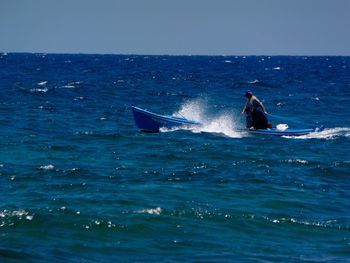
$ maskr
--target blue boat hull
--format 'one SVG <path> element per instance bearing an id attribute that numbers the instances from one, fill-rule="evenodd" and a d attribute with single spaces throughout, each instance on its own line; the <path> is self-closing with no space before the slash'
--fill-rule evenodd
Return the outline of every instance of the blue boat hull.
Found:
<path id="1" fill-rule="evenodd" d="M 132 110 L 135 122 L 138 127 L 141 131 L 150 132 L 159 132 L 161 128 L 166 128 L 170 129 L 176 127 L 188 127 L 202 125 L 198 122 L 189 120 L 188 119 L 171 116 L 160 115 L 137 107 L 132 106 Z M 248 129 L 247 132 L 254 134 L 272 135 L 279 136 L 299 136 L 321 131 L 325 128 L 322 125 L 321 127 L 306 129 L 287 129 L 283 131 L 275 128 L 269 129 L 264 129 L 254 130 Z"/>
<path id="2" fill-rule="evenodd" d="M 162 128 L 166 128 L 170 129 L 176 127 L 188 127 L 196 125 L 200 125 L 200 123 L 193 121 L 188 120 L 184 118 L 180 118 L 172 116 L 168 116 L 156 114 L 146 110 L 133 106 L 132 105 L 132 110 L 135 122 L 138 127 L 141 131 L 150 132 L 158 132 Z"/>
<path id="3" fill-rule="evenodd" d="M 316 132 L 320 132 L 325 129 L 324 128 L 322 125 L 321 127 L 306 129 L 287 129 L 283 131 L 275 128 L 270 129 L 250 130 L 249 131 L 250 133 L 255 134 L 273 135 L 280 136 L 300 136 L 305 135 Z"/>

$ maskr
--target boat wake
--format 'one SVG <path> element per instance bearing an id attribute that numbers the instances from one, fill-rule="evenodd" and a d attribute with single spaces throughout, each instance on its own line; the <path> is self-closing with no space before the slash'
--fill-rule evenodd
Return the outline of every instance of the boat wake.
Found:
<path id="1" fill-rule="evenodd" d="M 316 132 L 305 135 L 299 136 L 283 136 L 284 138 L 299 139 L 321 139 L 332 140 L 336 139 L 340 137 L 350 137 L 350 128 L 346 127 L 336 127 L 334 128 L 327 128 L 324 130 L 320 132 Z"/>
<path id="2" fill-rule="evenodd" d="M 187 101 L 181 106 L 180 110 L 174 113 L 173 116 L 180 117 L 199 122 L 202 125 L 187 127 L 178 127 L 171 129 L 161 129 L 161 132 L 166 132 L 178 130 L 189 130 L 194 133 L 201 133 L 205 132 L 210 133 L 221 134 L 233 138 L 240 138 L 248 136 L 248 133 L 243 131 L 239 131 L 238 127 L 240 127 L 233 114 L 229 112 L 222 112 L 218 114 L 214 115 L 210 114 L 208 109 L 207 104 L 205 99 L 197 99 L 195 100 Z"/>

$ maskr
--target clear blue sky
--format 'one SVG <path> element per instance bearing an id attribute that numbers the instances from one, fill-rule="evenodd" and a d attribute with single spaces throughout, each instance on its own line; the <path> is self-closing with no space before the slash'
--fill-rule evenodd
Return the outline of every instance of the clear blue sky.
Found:
<path id="1" fill-rule="evenodd" d="M 350 55 L 350 0 L 0 0 L 0 52 L 95 53 L 129 54 L 240 55 Z"/>

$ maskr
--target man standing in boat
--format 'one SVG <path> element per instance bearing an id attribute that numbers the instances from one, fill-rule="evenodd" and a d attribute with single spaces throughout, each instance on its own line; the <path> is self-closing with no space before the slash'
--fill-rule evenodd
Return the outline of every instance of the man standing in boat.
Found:
<path id="1" fill-rule="evenodd" d="M 246 127 L 250 129 L 250 128 L 259 129 L 265 129 L 269 128 L 269 126 L 268 121 L 266 116 L 267 112 L 264 106 L 256 96 L 254 96 L 251 90 L 246 90 L 245 95 L 247 99 L 247 100 L 246 104 L 242 111 L 242 116 L 245 112 L 247 116 L 246 119 Z"/>

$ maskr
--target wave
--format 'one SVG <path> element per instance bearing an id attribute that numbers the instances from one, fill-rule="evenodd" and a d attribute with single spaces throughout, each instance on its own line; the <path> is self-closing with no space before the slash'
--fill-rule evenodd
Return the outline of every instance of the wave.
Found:
<path id="1" fill-rule="evenodd" d="M 48 82 L 49 81 L 40 81 L 42 82 L 38 82 L 37 85 L 42 86 L 46 85 Z"/>
<path id="2" fill-rule="evenodd" d="M 281 161 L 284 162 L 290 163 L 303 164 L 309 164 L 309 161 L 302 159 L 289 159 L 285 161 Z"/>
<path id="3" fill-rule="evenodd" d="M 336 139 L 340 137 L 350 137 L 350 128 L 348 127 L 337 127 L 333 128 L 328 128 L 320 132 L 311 133 L 306 135 L 298 136 L 283 136 L 284 138 L 295 139 L 319 139 L 332 140 Z"/>
<path id="4" fill-rule="evenodd" d="M 33 220 L 34 214 L 32 214 L 25 210 L 21 209 L 17 210 L 6 210 L 0 211 L 0 227 L 2 227 L 6 225 L 7 224 L 13 225 L 13 219 L 18 220 L 22 220 L 22 219 L 30 221 Z"/>
<path id="5" fill-rule="evenodd" d="M 236 83 L 245 87 L 247 86 L 250 87 L 255 87 L 272 88 L 280 88 L 281 86 L 279 84 L 275 83 L 270 83 L 262 81 L 258 79 L 254 79 L 254 80 L 240 82 Z"/>
<path id="6" fill-rule="evenodd" d="M 246 136 L 248 134 L 245 132 L 239 131 L 237 122 L 234 117 L 232 113 L 228 112 L 224 112 L 217 114 L 213 116 L 209 111 L 207 105 L 207 101 L 202 98 L 191 100 L 186 102 L 181 106 L 180 110 L 174 113 L 173 116 L 185 118 L 190 120 L 194 120 L 199 122 L 203 125 L 198 126 L 188 127 L 185 128 L 181 127 L 170 129 L 161 129 L 161 132 L 169 132 L 182 129 L 189 130 L 194 133 L 200 133 L 205 132 L 209 133 L 222 134 L 229 137 L 234 138 L 241 138 Z"/>
<path id="7" fill-rule="evenodd" d="M 340 224 L 334 219 L 318 221 L 310 220 L 304 220 L 298 219 L 291 217 L 271 218 L 267 216 L 262 216 L 261 219 L 268 221 L 275 224 L 286 223 L 294 224 L 302 226 L 308 226 L 326 228 L 346 229 L 350 229 L 348 225 Z"/>
<path id="8" fill-rule="evenodd" d="M 32 88 L 34 89 L 30 89 L 30 92 L 34 93 L 37 92 L 45 93 L 48 92 L 48 88 Z"/>
<path id="9" fill-rule="evenodd" d="M 53 170 L 55 168 L 54 165 L 50 164 L 48 165 L 44 165 L 39 167 L 40 170 Z"/>
<path id="10" fill-rule="evenodd" d="M 159 207 L 155 208 L 145 209 L 135 211 L 135 213 L 140 213 L 142 214 L 145 213 L 143 214 L 160 215 L 162 211 L 163 210 Z"/>
<path id="11" fill-rule="evenodd" d="M 74 82 L 70 82 L 66 84 L 65 85 L 60 87 L 60 88 L 73 89 L 74 89 L 80 86 L 83 82 L 84 81 L 72 81 Z"/>

